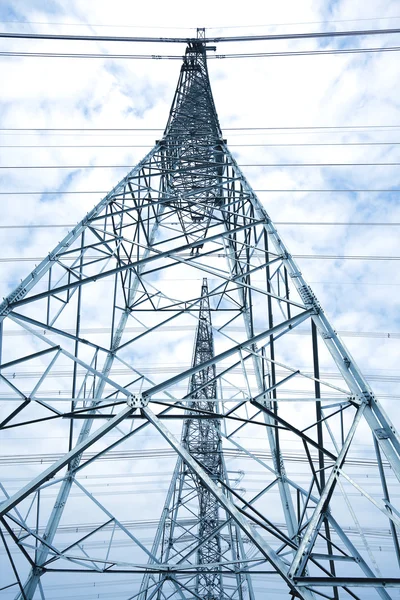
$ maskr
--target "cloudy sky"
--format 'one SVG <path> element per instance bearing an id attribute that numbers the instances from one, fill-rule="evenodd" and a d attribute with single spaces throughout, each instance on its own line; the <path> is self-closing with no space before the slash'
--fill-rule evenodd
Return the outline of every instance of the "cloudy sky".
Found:
<path id="1" fill-rule="evenodd" d="M 399 229 L 400 225 L 399 182 L 400 145 L 399 64 L 397 51 L 382 52 L 209 59 L 209 70 L 214 97 L 224 135 L 243 170 L 271 216 L 321 302 L 397 425 L 400 327 Z M 163 132 L 179 73 L 179 60 L 0 56 L 0 201 L 2 207 L 0 269 L 1 296 L 6 296 L 82 217 L 138 162 Z M 208 0 L 198 3 L 153 1 L 150 5 L 119 0 L 113 2 L 16 0 L 0 4 L 0 31 L 108 35 L 193 36 L 197 27 L 205 27 L 210 36 L 245 34 L 388 28 L 400 27 L 400 12 L 395 2 L 361 1 L 212 2 Z M 141 55 L 182 55 L 186 45 L 42 41 L 1 39 L 0 52 L 54 52 Z M 399 46 L 400 35 L 320 40 L 217 44 L 216 56 L 244 52 L 290 52 Z M 357 166 L 317 166 L 321 164 L 361 163 Z M 307 356 L 302 366 L 310 369 Z"/>
<path id="2" fill-rule="evenodd" d="M 397 162 L 399 154 L 397 145 L 367 146 L 292 146 L 313 143 L 398 142 L 399 111 L 396 90 L 398 71 L 397 53 L 209 60 L 209 70 L 218 112 L 228 143 L 242 164 Z M 179 61 L 0 57 L 2 87 L 0 120 L 1 128 L 160 128 L 164 127 L 180 67 Z M 394 2 L 353 2 L 321 2 L 245 3 L 230 3 L 228 12 L 224 3 L 204 2 L 188 10 L 185 2 L 153 3 L 151 11 L 128 2 L 68 2 L 25 2 L 1 3 L 2 30 L 51 33 L 153 35 L 193 35 L 195 26 L 206 26 L 210 35 L 246 34 L 395 27 L 400 23 Z M 71 169 L 2 169 L 0 175 L 3 225 L 75 224 L 145 152 L 153 143 L 159 132 L 68 132 L 1 131 L 1 166 L 76 166 Z M 399 222 L 397 193 L 298 192 L 304 190 L 398 189 L 398 166 L 346 167 L 243 167 L 255 189 L 293 190 L 297 193 L 260 192 L 260 196 L 274 221 Z M 396 333 L 398 304 L 396 262 L 381 261 L 300 259 L 303 270 L 340 330 Z M 398 256 L 398 227 L 281 225 L 280 229 L 292 252 L 302 255 Z M 125 54 L 182 54 L 185 45 L 111 44 L 1 40 L 2 51 L 83 52 Z M 63 236 L 65 229 L 2 229 L 2 258 L 40 258 Z M 337 40 L 217 45 L 217 54 L 242 52 L 312 50 L 319 48 L 396 46 L 397 36 Z M 366 369 L 397 368 L 396 340 L 347 340 Z M 28 262 L 2 262 L 0 283 L 4 296 L 33 265 Z M 375 126 L 369 129 L 229 131 L 230 127 L 346 127 Z M 8 146 L 107 146 L 98 148 L 12 148 Z M 56 195 L 6 195 L 10 192 L 55 191 Z M 85 169 L 81 166 L 119 165 L 123 168 Z M 64 191 L 99 192 L 83 195 L 62 195 Z"/>

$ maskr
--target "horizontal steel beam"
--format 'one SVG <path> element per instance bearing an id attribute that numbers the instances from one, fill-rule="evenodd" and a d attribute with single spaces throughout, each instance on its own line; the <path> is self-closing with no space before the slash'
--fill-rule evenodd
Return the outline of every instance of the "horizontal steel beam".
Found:
<path id="1" fill-rule="evenodd" d="M 306 586 L 337 587 L 366 587 L 370 588 L 385 587 L 383 588 L 391 587 L 393 588 L 400 587 L 400 578 L 388 578 L 376 577 L 368 578 L 346 577 L 301 577 L 297 578 L 294 578 L 294 582 L 300 587 Z"/>

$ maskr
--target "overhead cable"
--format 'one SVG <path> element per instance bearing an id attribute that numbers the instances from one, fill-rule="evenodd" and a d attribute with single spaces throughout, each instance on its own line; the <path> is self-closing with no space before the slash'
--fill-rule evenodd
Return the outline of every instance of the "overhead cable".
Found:
<path id="1" fill-rule="evenodd" d="M 336 255 L 308 254 L 292 254 L 291 256 L 296 259 L 323 260 L 348 260 L 371 261 L 400 261 L 400 256 L 392 255 Z M 44 260 L 45 257 L 0 257 L 0 263 L 31 262 L 39 263 Z M 86 256 L 87 259 L 98 259 L 98 256 Z M 222 254 L 217 254 L 216 257 L 222 257 Z M 69 260 L 75 260 L 75 257 L 70 257 Z M 179 257 L 186 256 L 181 253 L 180 252 Z M 202 257 L 199 253 L 198 257 Z M 188 254 L 189 257 L 193 255 Z"/>
<path id="2" fill-rule="evenodd" d="M 325 142 L 321 143 L 279 143 L 257 144 L 229 144 L 229 148 L 266 147 L 321 147 L 325 146 L 330 147 L 341 146 L 395 146 L 400 145 L 400 142 L 331 142 L 333 143 Z M 80 145 L 40 145 L 36 144 L 32 145 L 23 145 L 19 144 L 15 145 L 4 145 L 0 144 L 0 149 L 3 148 L 75 148 L 73 149 L 87 148 L 151 148 L 152 144 L 143 144 L 139 145 L 135 144 L 124 144 L 114 145 L 108 144 L 104 145 L 100 144 L 92 145 L 88 145 L 84 144 Z"/>
<path id="3" fill-rule="evenodd" d="M 366 221 L 362 222 L 350 222 L 318 221 L 274 221 L 274 225 L 312 226 L 385 226 L 400 226 L 400 222 L 370 222 Z M 33 223 L 29 224 L 23 224 L 11 225 L 4 224 L 0 225 L 0 229 L 22 229 L 45 228 L 64 228 L 75 227 L 75 224 L 68 223 L 62 224 L 53 223 L 45 224 L 38 224 Z"/>
<path id="4" fill-rule="evenodd" d="M 284 126 L 269 126 L 263 127 L 259 126 L 253 127 L 252 126 L 246 127 L 221 127 L 225 131 L 293 131 L 301 130 L 305 131 L 312 130 L 353 130 L 386 129 L 400 129 L 400 124 L 354 124 L 352 125 L 336 125 Z M 106 128 L 96 127 L 84 127 L 52 127 L 48 128 L 42 127 L 7 127 L 0 128 L 0 131 L 6 132 L 13 131 L 86 131 L 120 131 L 124 132 L 139 131 L 163 131 L 164 127 L 155 128 L 141 127 L 132 128 L 128 127 L 110 127 Z"/>
<path id="5" fill-rule="evenodd" d="M 9 23 L 27 25 L 54 25 L 63 26 L 104 27 L 108 28 L 113 27 L 117 28 L 142 29 L 154 29 L 193 30 L 198 29 L 194 27 L 156 26 L 152 25 L 104 24 L 84 22 L 85 23 L 67 22 L 52 22 L 17 20 L 1 20 L 0 23 Z M 347 19 L 318 21 L 296 22 L 274 23 L 259 25 L 240 25 L 220 26 L 206 27 L 206 30 L 239 29 L 261 27 L 296 26 L 301 25 L 310 25 L 336 23 L 349 22 L 361 22 L 381 20 L 391 20 L 400 19 L 400 16 L 390 16 L 384 17 L 380 16 L 378 17 Z"/>
<path id="6" fill-rule="evenodd" d="M 400 166 L 400 162 L 362 162 L 360 163 L 247 163 L 237 165 L 240 167 L 271 167 L 278 168 L 287 167 L 291 168 L 306 167 L 353 167 L 358 166 L 362 167 L 367 166 Z M 96 169 L 100 168 L 104 169 L 113 168 L 121 168 L 132 169 L 132 164 L 123 164 L 121 165 L 0 165 L 0 169 L 6 170 L 7 169 Z M 195 169 L 199 169 L 213 164 L 213 163 L 207 163 L 194 166 Z M 193 167 L 188 163 L 187 170 L 193 169 Z M 226 167 L 230 165 L 222 165 Z"/>
<path id="7" fill-rule="evenodd" d="M 259 193 L 395 193 L 400 192 L 400 189 L 395 188 L 377 189 L 357 189 L 350 188 L 346 189 L 255 189 L 254 192 Z M 56 190 L 54 191 L 0 191 L 0 196 L 21 195 L 23 196 L 28 195 L 50 195 L 83 194 L 97 194 L 101 195 L 109 193 L 106 191 L 98 191 L 84 190 L 70 191 Z"/>
<path id="8" fill-rule="evenodd" d="M 201 40 L 202 44 L 212 43 L 233 42 L 272 41 L 277 40 L 335 38 L 397 34 L 400 33 L 400 28 L 387 28 L 383 29 L 349 30 L 341 31 L 290 33 L 250 35 L 207 37 Z M 33 33 L 0 32 L 0 38 L 17 39 L 55 40 L 70 41 L 124 42 L 133 43 L 199 43 L 199 39 L 195 37 L 165 37 L 143 36 L 122 36 L 88 35 L 55 34 Z"/>
<path id="9" fill-rule="evenodd" d="M 367 53 L 396 52 L 400 50 L 400 46 L 392 46 L 390 47 L 354 48 L 320 50 L 288 51 L 245 53 L 213 54 L 208 57 L 210 59 L 235 59 L 258 58 L 285 57 L 323 55 L 360 54 Z M 84 59 L 102 59 L 125 60 L 177 60 L 181 61 L 185 58 L 181 55 L 142 54 L 118 54 L 96 53 L 67 53 L 45 52 L 0 51 L 0 56 L 5 57 L 61 58 Z"/>

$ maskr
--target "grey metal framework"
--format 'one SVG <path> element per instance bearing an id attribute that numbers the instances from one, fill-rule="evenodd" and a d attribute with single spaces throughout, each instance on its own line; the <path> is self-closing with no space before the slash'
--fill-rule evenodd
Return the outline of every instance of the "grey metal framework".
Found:
<path id="1" fill-rule="evenodd" d="M 183 429 L 182 444 L 196 461 L 205 469 L 214 481 L 219 481 L 222 477 L 222 460 L 220 426 L 220 419 L 200 419 L 198 410 L 216 414 L 216 407 L 213 401 L 217 398 L 216 373 L 216 366 L 212 364 L 204 369 L 192 375 L 189 392 L 191 396 L 188 413 L 194 415 L 193 419 L 186 419 Z M 193 513 L 198 515 L 198 529 L 195 544 L 198 548 L 196 562 L 206 567 L 198 571 L 195 591 L 201 598 L 223 598 L 223 584 L 219 568 L 206 569 L 208 565 L 220 563 L 222 558 L 222 539 L 219 530 L 219 508 L 217 500 L 198 478 L 193 475 L 182 463 L 181 474 L 187 480 L 182 482 L 182 493 L 178 495 L 178 505 L 182 506 L 184 493 L 190 495 L 194 491 L 198 498 L 198 506 Z M 212 359 L 214 355 L 213 336 L 209 306 L 207 282 L 204 280 L 201 294 L 202 298 L 199 308 L 199 316 L 192 365 L 195 367 Z M 165 542 L 168 549 L 173 548 L 174 539 L 170 526 L 169 539 Z M 197 540 L 201 540 L 200 547 Z"/>
<path id="2" fill-rule="evenodd" d="M 393 598 L 391 588 L 400 587 L 399 512 L 394 503 L 400 479 L 400 446 L 398 434 L 326 315 L 223 139 L 212 96 L 206 61 L 207 44 L 201 37 L 189 42 L 164 136 L 151 151 L 58 245 L 0 305 L 0 354 L 1 434 L 11 471 L 4 467 L 1 488 L 1 597 L 31 600 L 59 597 L 53 590 L 78 588 L 70 596 L 85 597 L 88 584 L 104 595 L 112 584 L 112 596 L 129 599 L 257 598 Z M 165 472 L 172 478 L 165 502 L 152 502 L 137 487 L 131 470 L 136 457 L 151 457 L 150 446 L 154 437 L 160 448 L 157 458 L 160 476 Z M 127 493 L 101 497 L 118 473 L 106 467 L 115 459 L 132 486 Z M 387 531 L 386 548 L 376 548 L 367 528 Z M 197 331 L 193 364 L 186 360 L 195 327 Z M 199 294 L 202 277 L 208 281 Z"/>
<path id="3" fill-rule="evenodd" d="M 235 560 L 243 554 L 243 542 L 240 529 L 236 527 L 225 510 L 222 516 L 217 499 L 194 472 L 189 469 L 182 459 L 178 459 L 162 515 L 158 526 L 152 553 L 163 563 L 178 563 L 183 559 L 195 558 L 195 565 L 203 565 L 196 572 L 180 578 L 180 585 L 184 584 L 186 590 L 191 589 L 194 597 L 210 600 L 228 598 L 244 598 L 251 583 L 249 576 L 237 573 L 233 592 L 224 578 L 220 564 L 226 560 Z M 214 482 L 223 482 L 227 490 L 229 482 L 223 460 L 221 430 L 221 423 L 216 406 L 217 392 L 216 366 L 212 362 L 214 355 L 213 333 L 207 279 L 203 279 L 192 363 L 193 368 L 208 362 L 209 366 L 194 373 L 190 379 L 188 394 L 189 402 L 181 438 L 181 444 L 198 464 L 202 466 Z M 167 576 L 146 574 L 143 579 L 140 598 L 144 600 L 151 596 L 150 582 L 157 585 L 157 599 L 166 595 L 165 585 L 173 586 Z M 201 418 L 201 413 L 206 413 L 208 418 Z"/>

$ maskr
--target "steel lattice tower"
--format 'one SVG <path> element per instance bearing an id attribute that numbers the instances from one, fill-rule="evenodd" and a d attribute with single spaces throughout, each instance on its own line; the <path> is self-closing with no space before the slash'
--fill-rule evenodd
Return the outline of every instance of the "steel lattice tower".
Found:
<path id="1" fill-rule="evenodd" d="M 2 598 L 34 599 L 59 598 L 59 591 L 76 585 L 86 598 L 88 586 L 123 599 L 216 598 L 248 599 L 289 597 L 305 600 L 324 598 L 394 599 L 391 588 L 400 587 L 399 512 L 393 502 L 400 478 L 399 436 L 355 362 L 343 344 L 223 139 L 212 96 L 206 62 L 207 42 L 201 37 L 189 41 L 165 133 L 151 151 L 54 249 L 1 305 L 0 383 L 2 444 L 8 454 L 1 491 Z M 165 473 L 171 478 L 166 498 L 158 502 L 140 492 L 136 477 L 153 476 L 146 461 L 158 460 L 157 483 Z M 387 531 L 388 546 L 378 558 L 368 528 Z M 130 484 L 128 492 L 107 496 L 106 488 L 116 480 Z M 195 349 L 191 365 L 187 359 L 195 330 Z M 20 446 L 13 432 L 26 432 Z M 175 363 L 161 367 L 171 354 Z M 150 447 L 154 436 L 160 450 Z M 121 474 L 109 465 L 120 464 Z M 366 487 L 372 478 L 375 492 Z"/>
<path id="2" fill-rule="evenodd" d="M 243 542 L 240 530 L 233 525 L 225 511 L 224 519 L 220 518 L 219 504 L 216 498 L 197 476 L 190 470 L 182 460 L 178 459 L 152 550 L 162 563 L 177 563 L 184 558 L 195 557 L 194 563 L 206 567 L 180 580 L 180 584 L 193 591 L 196 597 L 212 600 L 226 598 L 244 598 L 251 582 L 249 577 L 238 573 L 233 591 L 223 592 L 226 587 L 221 569 L 215 566 L 225 560 L 235 560 L 243 554 Z M 217 388 L 216 368 L 212 361 L 214 354 L 213 333 L 209 303 L 207 279 L 203 279 L 192 363 L 194 368 L 208 362 L 209 366 L 193 374 L 190 380 L 188 395 L 190 400 L 183 428 L 181 444 L 189 453 L 207 472 L 214 482 L 224 482 L 226 489 L 229 482 L 223 460 L 220 421 L 216 410 Z M 149 586 L 152 576 L 144 575 L 141 598 L 145 599 L 152 595 Z M 154 579 L 158 584 L 157 598 L 162 598 L 163 587 L 169 579 L 162 575 Z M 205 412 L 209 418 L 198 418 Z"/>

